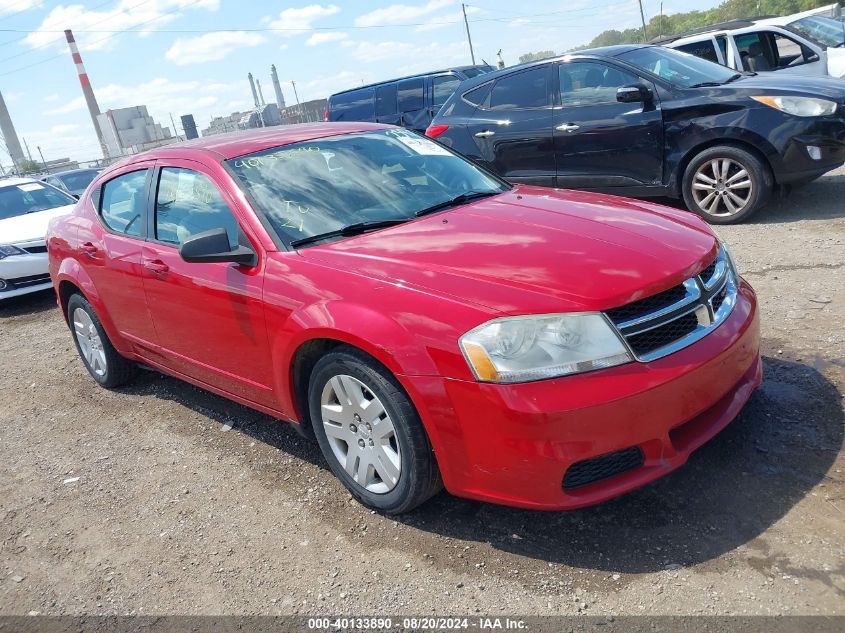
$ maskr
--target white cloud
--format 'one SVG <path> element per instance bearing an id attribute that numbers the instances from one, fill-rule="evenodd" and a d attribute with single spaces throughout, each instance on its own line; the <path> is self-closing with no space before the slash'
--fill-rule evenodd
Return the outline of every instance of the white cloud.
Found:
<path id="1" fill-rule="evenodd" d="M 414 48 L 413 44 L 407 42 L 389 41 L 378 42 L 364 41 L 359 41 L 350 47 L 352 57 L 357 60 L 368 63 L 400 58 L 403 58 L 411 53 Z"/>
<path id="2" fill-rule="evenodd" d="M 340 41 L 348 38 L 348 34 L 341 32 L 318 32 L 313 34 L 307 39 L 306 44 L 308 46 L 316 46 L 324 43 Z"/>
<path id="3" fill-rule="evenodd" d="M 280 34 L 287 37 L 297 35 L 312 29 L 312 24 L 319 19 L 339 13 L 341 8 L 333 4 L 324 6 L 319 4 L 313 4 L 302 7 L 286 9 L 281 12 L 278 18 L 270 20 L 266 23 L 269 28 L 280 30 Z"/>
<path id="4" fill-rule="evenodd" d="M 159 77 L 147 82 L 135 85 L 110 84 L 97 90 L 97 98 L 102 110 L 141 105 L 146 105 L 151 115 L 163 125 L 169 124 L 168 112 L 185 113 L 214 106 L 218 103 L 218 96 L 222 91 L 219 84 L 210 84 L 195 80 L 178 82 Z M 249 87 L 232 84 L 230 90 L 241 88 L 246 91 Z"/>
<path id="5" fill-rule="evenodd" d="M 0 0 L 0 15 L 11 13 L 16 13 L 21 12 L 35 8 L 42 4 L 42 0 Z"/>
<path id="6" fill-rule="evenodd" d="M 471 63 L 467 44 L 462 41 L 448 43 L 432 42 L 422 46 L 400 41 L 386 41 L 378 42 L 345 40 L 342 44 L 348 49 L 350 58 L 363 63 L 382 63 L 389 60 L 408 60 L 404 65 L 393 65 L 389 71 L 381 70 L 377 79 L 386 79 L 439 67 Z"/>
<path id="7" fill-rule="evenodd" d="M 375 77 L 369 72 L 362 72 L 343 71 L 329 76 L 319 76 L 306 81 L 297 81 L 297 88 L 301 101 L 307 101 L 320 98 L 325 98 L 334 93 L 375 81 Z"/>
<path id="8" fill-rule="evenodd" d="M 139 83 L 114 83 L 96 88 L 96 95 L 102 111 L 144 104 L 156 122 L 173 130 L 170 118 L 171 113 L 178 124 L 180 115 L 193 114 L 199 128 L 205 128 L 212 116 L 252 109 L 252 100 L 249 86 L 245 78 L 241 81 L 226 82 L 205 78 L 183 81 L 175 81 L 162 77 Z M 68 101 L 59 101 L 56 108 L 48 113 L 57 116 L 52 127 L 39 120 L 35 127 L 19 129 L 19 134 L 27 139 L 34 151 L 35 146 L 40 145 L 47 159 L 69 156 L 81 160 L 90 160 L 101 156 L 98 142 L 82 96 Z"/>
<path id="9" fill-rule="evenodd" d="M 460 11 L 442 14 L 431 18 L 424 23 L 416 27 L 414 31 L 423 32 L 463 23 L 463 13 Z M 466 12 L 467 16 L 481 12 L 481 9 L 473 6 L 466 6 Z"/>
<path id="10" fill-rule="evenodd" d="M 179 65 L 197 64 L 224 59 L 228 55 L 238 49 L 257 46 L 264 42 L 266 38 L 260 34 L 241 31 L 233 32 L 214 32 L 191 38 L 178 38 L 165 54 L 165 58 Z"/>
<path id="11" fill-rule="evenodd" d="M 81 51 L 104 49 L 114 44 L 117 38 L 105 33 L 85 33 L 81 31 L 104 29 L 112 30 L 135 29 L 143 36 L 178 18 L 181 12 L 190 9 L 216 10 L 219 6 L 219 0 L 148 0 L 142 4 L 134 0 L 121 0 L 112 8 L 101 11 L 89 11 L 82 4 L 59 5 L 48 14 L 37 28 L 24 39 L 25 43 L 34 48 L 54 44 L 61 50 L 66 50 L 65 38 L 61 31 L 69 26 L 79 31 L 74 36 Z"/>
<path id="12" fill-rule="evenodd" d="M 50 130 L 50 135 L 62 135 L 78 130 L 81 126 L 78 124 L 59 124 L 51 127 Z"/>
<path id="13" fill-rule="evenodd" d="M 66 114 L 81 110 L 85 107 L 85 102 L 84 97 L 80 96 L 65 102 L 63 105 L 51 109 L 45 110 L 44 115 L 57 115 Z"/>
<path id="14" fill-rule="evenodd" d="M 43 102 L 53 102 L 57 101 L 61 98 L 60 97 L 58 93 L 53 93 L 43 98 Z"/>
<path id="15" fill-rule="evenodd" d="M 425 4 L 417 5 L 396 4 L 383 7 L 357 17 L 354 22 L 356 26 L 369 27 L 403 23 L 428 15 L 441 9 L 454 4 L 455 0 L 431 0 Z"/>

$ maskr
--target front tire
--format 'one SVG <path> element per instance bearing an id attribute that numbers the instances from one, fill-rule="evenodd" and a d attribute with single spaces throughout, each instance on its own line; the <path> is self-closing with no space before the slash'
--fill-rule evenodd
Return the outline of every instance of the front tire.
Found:
<path id="1" fill-rule="evenodd" d="M 345 349 L 329 353 L 316 364 L 311 374 L 308 399 L 312 425 L 322 452 L 334 474 L 361 503 L 392 515 L 407 512 L 423 503 L 440 490 L 442 484 L 430 442 L 417 412 L 404 390 L 387 370 L 368 356 L 356 350 Z"/>
<path id="2" fill-rule="evenodd" d="M 698 214 L 711 224 L 732 224 L 745 221 L 768 201 L 773 188 L 773 179 L 767 166 L 756 156 L 741 148 L 726 145 L 708 148 L 693 158 L 685 171 L 682 184 L 682 195 L 688 209 Z"/>
<path id="3" fill-rule="evenodd" d="M 67 303 L 67 316 L 79 356 L 92 378 L 103 387 L 114 388 L 126 383 L 134 376 L 135 366 L 117 352 L 108 337 L 96 313 L 90 303 L 81 294 L 73 294 Z"/>

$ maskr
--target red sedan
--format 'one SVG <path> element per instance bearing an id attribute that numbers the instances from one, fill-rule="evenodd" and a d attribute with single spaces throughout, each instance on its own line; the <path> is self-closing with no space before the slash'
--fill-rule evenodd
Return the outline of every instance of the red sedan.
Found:
<path id="1" fill-rule="evenodd" d="M 361 502 L 391 514 L 411 510 L 444 487 L 458 496 L 529 508 L 569 509 L 599 502 L 640 486 L 676 468 L 733 419 L 762 379 L 755 293 L 738 275 L 727 250 L 703 221 L 685 212 L 610 196 L 510 185 L 430 140 L 391 126 L 353 123 L 280 127 L 201 139 L 135 156 L 101 173 L 83 195 L 73 214 L 53 221 L 49 233 L 50 270 L 58 298 L 85 366 L 97 382 L 110 389 L 129 380 L 139 362 L 294 424 L 302 433 L 316 438 L 333 472 Z"/>

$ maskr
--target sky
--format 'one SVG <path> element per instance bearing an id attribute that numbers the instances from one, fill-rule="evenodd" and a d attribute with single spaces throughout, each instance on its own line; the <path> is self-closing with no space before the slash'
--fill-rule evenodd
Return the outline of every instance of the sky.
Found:
<path id="1" fill-rule="evenodd" d="M 0 0 L 0 87 L 22 144 L 25 139 L 36 160 L 39 146 L 46 160 L 68 157 L 81 161 L 100 158 L 99 148 L 62 30 L 72 28 L 101 110 L 145 104 L 156 121 L 171 128 L 171 115 L 179 126 L 179 115 L 191 113 L 202 130 L 212 117 L 250 109 L 253 103 L 246 75 L 250 71 L 261 83 L 266 101 L 274 101 L 269 65 L 276 64 L 287 104 L 294 103 L 293 80 L 301 101 L 324 97 L 353 86 L 427 70 L 471 63 L 460 3 L 456 0 L 409 0 L 405 2 L 345 0 L 318 3 L 253 0 Z M 586 43 L 603 30 L 628 28 L 641 24 L 637 0 L 530 0 L 471 0 L 466 7 L 476 59 L 495 64 L 500 48 L 506 65 L 515 64 L 522 53 L 543 50 L 562 51 Z M 715 6 L 719 0 L 663 0 L 665 14 Z M 647 20 L 660 12 L 660 0 L 642 0 Z M 0 163 L 11 163 L 4 147 L 0 147 Z"/>

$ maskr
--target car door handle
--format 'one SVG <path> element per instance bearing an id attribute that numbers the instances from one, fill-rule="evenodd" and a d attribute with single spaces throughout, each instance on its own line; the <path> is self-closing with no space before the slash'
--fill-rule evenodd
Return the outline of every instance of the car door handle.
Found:
<path id="1" fill-rule="evenodd" d="M 80 249 L 81 253 L 92 259 L 95 258 L 98 252 L 98 248 L 94 244 L 90 242 L 86 242 L 81 245 Z"/>
<path id="2" fill-rule="evenodd" d="M 474 136 L 478 138 L 485 138 L 490 137 L 495 135 L 494 131 L 487 130 L 476 133 Z"/>
<path id="3" fill-rule="evenodd" d="M 555 127 L 555 129 L 561 131 L 569 132 L 573 132 L 581 128 L 576 124 L 565 123 Z"/>
<path id="4" fill-rule="evenodd" d="M 144 265 L 147 270 L 148 270 L 154 275 L 160 276 L 166 274 L 169 270 L 169 266 L 160 260 L 146 261 Z"/>

